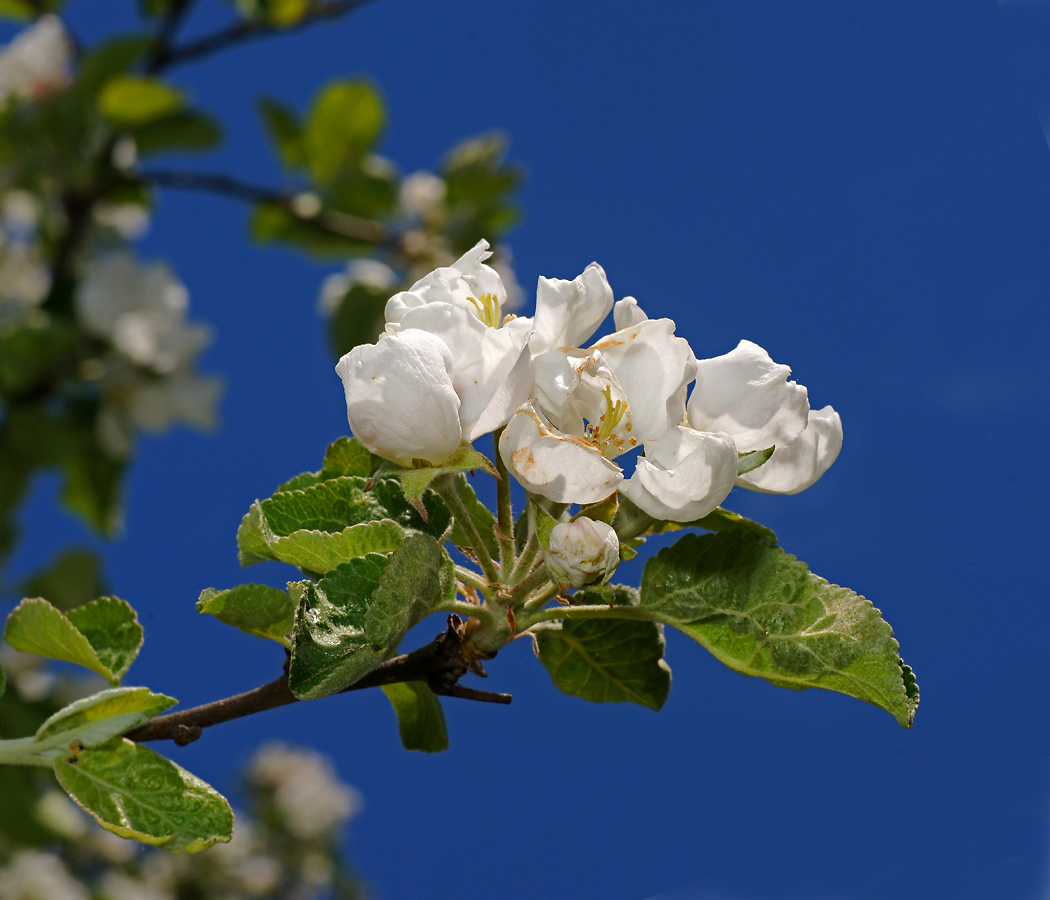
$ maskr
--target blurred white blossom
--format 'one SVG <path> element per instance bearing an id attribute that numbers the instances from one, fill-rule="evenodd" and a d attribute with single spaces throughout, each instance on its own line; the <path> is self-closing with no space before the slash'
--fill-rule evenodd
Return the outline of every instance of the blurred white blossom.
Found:
<path id="1" fill-rule="evenodd" d="M 89 900 L 89 893 L 85 886 L 71 876 L 61 858 L 53 854 L 35 851 L 22 851 L 15 854 L 9 863 L 0 870 L 0 900 Z"/>
<path id="2" fill-rule="evenodd" d="M 330 761 L 318 753 L 305 749 L 293 748 L 281 743 L 271 743 L 260 748 L 249 763 L 249 777 L 256 782 L 272 788 L 275 803 L 284 817 L 286 826 L 296 836 L 304 840 L 314 838 L 333 831 L 361 810 L 363 802 L 359 792 L 340 781 Z"/>
<path id="3" fill-rule="evenodd" d="M 96 221 L 100 224 L 112 229 L 121 237 L 130 241 L 137 240 L 145 235 L 150 225 L 150 215 L 148 210 L 142 205 L 135 203 L 125 203 L 113 204 L 104 202 L 96 204 L 93 208 L 93 214 Z"/>
<path id="4" fill-rule="evenodd" d="M 400 190 L 400 205 L 402 213 L 411 218 L 426 220 L 430 218 L 443 207 L 447 189 L 445 181 L 439 177 L 427 171 L 418 171 L 402 179 Z"/>
<path id="5" fill-rule="evenodd" d="M 397 283 L 397 276 L 390 266 L 378 260 L 364 258 L 351 261 L 343 272 L 330 274 L 323 281 L 317 304 L 318 312 L 325 317 L 333 315 L 338 309 L 345 295 L 356 285 L 360 284 L 380 290 L 390 289 Z"/>
<path id="6" fill-rule="evenodd" d="M 51 14 L 40 18 L 35 24 L 18 34 L 12 42 L 0 50 L 0 105 L 13 98 L 28 99 L 39 97 L 68 83 L 71 54 L 70 42 L 59 19 Z"/>
<path id="7" fill-rule="evenodd" d="M 169 373 L 190 361 L 212 339 L 208 326 L 186 322 L 189 298 L 185 287 L 162 262 L 146 266 L 138 263 L 129 252 L 120 251 L 88 264 L 76 295 L 76 306 L 79 318 L 86 330 L 111 341 L 131 361 L 161 374 Z"/>

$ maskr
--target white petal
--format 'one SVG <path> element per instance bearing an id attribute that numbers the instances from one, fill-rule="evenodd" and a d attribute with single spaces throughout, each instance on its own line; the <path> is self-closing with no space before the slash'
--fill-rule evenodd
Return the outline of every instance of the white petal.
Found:
<path id="1" fill-rule="evenodd" d="M 599 350 L 613 370 L 626 395 L 631 415 L 631 435 L 637 444 L 651 440 L 681 424 L 685 416 L 685 390 L 696 374 L 696 360 L 687 340 L 674 336 L 675 322 L 666 319 L 644 320 L 633 326 L 610 335 L 591 348 Z"/>
<path id="2" fill-rule="evenodd" d="M 459 414 L 465 438 L 471 440 L 505 424 L 517 408 L 530 397 L 532 382 L 531 357 L 527 350 L 528 332 L 520 329 L 487 327 L 476 315 L 461 307 L 442 302 L 435 302 L 406 311 L 400 322 L 402 329 L 417 329 L 433 334 L 446 344 L 453 360 L 452 379 L 454 388 L 461 401 Z"/>
<path id="3" fill-rule="evenodd" d="M 699 431 L 722 431 L 732 435 L 740 453 L 787 445 L 805 430 L 809 408 L 806 388 L 787 380 L 791 370 L 787 366 L 774 363 L 763 348 L 745 339 L 731 353 L 697 362 L 696 385 L 688 402 L 688 425 Z"/>
<path id="4" fill-rule="evenodd" d="M 453 362 L 450 351 L 442 340 L 423 331 L 407 329 L 395 335 L 383 335 L 377 344 L 357 346 L 339 361 L 335 369 L 342 379 L 346 396 L 348 420 L 354 435 L 366 447 L 381 456 L 404 466 L 411 466 L 414 459 L 422 459 L 435 466 L 443 462 L 458 448 L 464 436 L 459 417 L 460 401 L 452 385 Z"/>
<path id="5" fill-rule="evenodd" d="M 723 433 L 701 433 L 680 425 L 660 438 L 645 445 L 646 456 L 639 458 L 634 476 L 620 486 L 620 492 L 651 516 L 661 520 L 687 522 L 703 517 L 715 509 L 728 495 L 734 484 L 737 465 L 737 449 L 731 437 Z"/>
<path id="6" fill-rule="evenodd" d="M 590 338 L 613 307 L 613 293 L 602 267 L 596 263 L 592 263 L 573 281 L 540 277 L 537 288 L 536 314 L 534 320 L 535 331 L 530 346 L 534 357 L 556 347 L 577 347 Z"/>
<path id="7" fill-rule="evenodd" d="M 806 430 L 794 441 L 786 446 L 778 447 L 768 461 L 756 470 L 738 478 L 737 483 L 742 487 L 765 493 L 795 494 L 813 485 L 833 463 L 841 450 L 843 434 L 840 416 L 830 405 L 822 409 L 810 411 Z"/>
<path id="8" fill-rule="evenodd" d="M 603 457 L 594 446 L 578 438 L 557 433 L 530 402 L 522 405 L 509 422 L 500 439 L 500 454 L 512 474 L 528 491 L 542 495 L 556 502 L 585 504 L 599 501 L 612 494 L 623 479 L 622 469 Z"/>
<path id="9" fill-rule="evenodd" d="M 619 331 L 637 324 L 649 318 L 640 307 L 634 297 L 627 296 L 615 303 L 613 311 L 615 328 Z"/>

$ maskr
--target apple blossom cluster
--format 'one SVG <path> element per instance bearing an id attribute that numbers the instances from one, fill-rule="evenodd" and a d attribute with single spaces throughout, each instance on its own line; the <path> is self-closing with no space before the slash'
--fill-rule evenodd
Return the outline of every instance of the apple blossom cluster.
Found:
<path id="1" fill-rule="evenodd" d="M 655 519 L 688 523 L 718 508 L 735 485 L 760 492 L 794 494 L 813 485 L 836 459 L 842 444 L 841 418 L 831 406 L 811 410 L 806 388 L 788 379 L 790 368 L 774 362 L 762 347 L 745 340 L 725 355 L 699 361 L 670 318 L 649 319 L 633 297 L 615 301 L 603 268 L 594 262 L 573 280 L 539 278 L 534 317 L 503 316 L 506 291 L 498 274 L 485 263 L 489 245 L 483 240 L 451 266 L 436 269 L 386 304 L 386 330 L 377 343 L 355 347 L 335 367 L 344 384 L 349 424 L 356 438 L 376 454 L 405 467 L 442 465 L 461 445 L 502 427 L 498 450 L 509 471 L 529 492 L 559 503 L 585 505 L 601 501 L 617 491 Z M 616 331 L 587 344 L 611 311 Z M 633 456 L 636 464 L 629 478 L 619 461 Z"/>

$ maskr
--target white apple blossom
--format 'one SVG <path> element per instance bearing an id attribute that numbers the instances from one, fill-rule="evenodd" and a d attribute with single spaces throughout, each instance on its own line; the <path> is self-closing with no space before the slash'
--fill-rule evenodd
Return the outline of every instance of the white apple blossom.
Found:
<path id="1" fill-rule="evenodd" d="M 438 466 L 461 445 L 504 425 L 530 392 L 532 375 L 528 342 L 531 331 L 529 319 L 501 318 L 507 291 L 495 270 L 483 263 L 491 254 L 484 240 L 450 266 L 439 268 L 388 300 L 386 307 L 386 332 L 375 345 L 359 345 L 340 360 L 336 368 L 344 384 L 349 422 L 356 437 L 377 454 L 407 467 L 418 459 Z"/>
<path id="2" fill-rule="evenodd" d="M 425 220 L 429 219 L 442 209 L 447 189 L 445 181 L 432 173 L 425 171 L 418 171 L 402 179 L 400 190 L 400 208 L 407 217 Z"/>
<path id="3" fill-rule="evenodd" d="M 61 858 L 55 854 L 36 851 L 21 850 L 14 853 L 10 861 L 0 871 L 0 900 L 89 900 L 89 893 L 86 887 L 71 876 Z"/>
<path id="4" fill-rule="evenodd" d="M 12 42 L 0 50 L 0 105 L 7 103 L 11 98 L 30 99 L 38 97 L 63 86 L 68 82 L 71 51 L 69 40 L 59 19 L 51 14 L 42 17 L 33 25 L 18 34 Z"/>
<path id="5" fill-rule="evenodd" d="M 548 547 L 544 555 L 546 564 L 560 581 L 576 588 L 597 582 L 604 582 L 609 579 L 619 564 L 619 540 L 615 531 L 609 524 L 581 516 L 572 521 L 555 524 L 550 533 Z"/>
<path id="6" fill-rule="evenodd" d="M 161 374 L 170 373 L 187 364 L 211 339 L 210 329 L 202 325 L 186 323 L 189 298 L 186 288 L 164 264 L 140 265 L 129 252 L 117 252 L 94 262 L 87 267 L 76 295 L 76 306 L 79 319 L 87 331 L 110 340 L 132 362 Z"/>

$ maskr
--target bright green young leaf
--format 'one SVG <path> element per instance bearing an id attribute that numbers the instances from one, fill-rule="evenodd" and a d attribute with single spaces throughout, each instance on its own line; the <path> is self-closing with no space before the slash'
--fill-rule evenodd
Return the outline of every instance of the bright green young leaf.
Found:
<path id="1" fill-rule="evenodd" d="M 385 461 L 369 451 L 354 438 L 341 437 L 328 446 L 324 458 L 322 478 L 326 480 L 343 476 L 352 476 L 370 478 Z"/>
<path id="2" fill-rule="evenodd" d="M 561 625 L 537 629 L 536 636 L 539 658 L 550 674 L 555 685 L 564 692 L 594 702 L 633 702 L 659 711 L 668 696 L 672 673 L 663 658 L 665 644 L 661 626 L 654 622 L 617 619 L 596 618 L 590 619 L 565 620 Z"/>
<path id="3" fill-rule="evenodd" d="M 315 99 L 306 121 L 303 133 L 303 148 L 309 168 L 316 182 L 323 187 L 330 184 L 345 166 L 358 163 L 378 139 L 385 123 L 385 108 L 382 100 L 372 85 L 364 81 L 335 81 L 323 88 Z"/>
<path id="4" fill-rule="evenodd" d="M 336 693 L 358 680 L 391 655 L 382 648 L 376 649 L 365 633 L 365 618 L 370 600 L 388 563 L 388 558 L 378 554 L 370 554 L 342 564 L 315 584 L 308 581 L 289 586 L 294 598 L 298 597 L 289 670 L 289 687 L 299 699 L 314 699 Z"/>
<path id="5" fill-rule="evenodd" d="M 397 714 L 401 741 L 405 749 L 429 752 L 439 752 L 447 749 L 449 745 L 445 719 L 440 700 L 425 682 L 408 682 L 383 685 L 382 689 Z"/>
<path id="6" fill-rule="evenodd" d="M 468 514 L 490 555 L 494 559 L 499 559 L 499 547 L 495 531 L 497 523 L 495 517 L 489 509 L 479 501 L 465 474 L 460 473 L 455 476 L 454 487 Z M 451 538 L 453 543 L 459 547 L 471 547 L 472 540 L 458 521 L 454 523 Z"/>
<path id="7" fill-rule="evenodd" d="M 122 836 L 175 851 L 197 852 L 220 842 L 228 842 L 232 836 L 233 814 L 225 798 L 204 782 L 152 750 L 122 738 L 116 738 L 98 747 L 86 749 L 57 762 L 54 769 L 61 785 L 79 805 L 108 830 Z"/>
<path id="8" fill-rule="evenodd" d="M 405 495 L 412 503 L 418 503 L 431 482 L 440 475 L 470 471 L 480 469 L 497 477 L 495 466 L 481 453 L 473 449 L 465 440 L 452 456 L 440 466 L 400 470 L 400 476 Z"/>
<path id="9" fill-rule="evenodd" d="M 218 122 L 210 116 L 196 110 L 181 110 L 154 120 L 134 129 L 136 151 L 140 159 L 161 152 L 184 151 L 198 152 L 210 149 L 221 143 L 223 135 L 222 129 Z"/>
<path id="10" fill-rule="evenodd" d="M 102 597 L 95 601 L 69 611 L 66 615 L 69 620 L 88 640 L 94 649 L 100 661 L 113 675 L 112 681 L 121 679 L 135 660 L 143 641 L 143 630 L 132 607 L 127 602 L 115 597 Z"/>
<path id="11" fill-rule="evenodd" d="M 84 666 L 116 685 L 133 661 L 142 642 L 142 630 L 131 607 L 118 598 L 102 598 L 65 615 L 42 598 L 26 598 L 8 616 L 5 634 L 6 642 L 15 649 Z"/>
<path id="12" fill-rule="evenodd" d="M 863 699 L 892 713 L 903 726 L 910 727 L 918 702 L 918 691 L 909 669 L 902 665 L 891 629 L 871 603 L 853 592 L 811 574 L 807 566 L 796 558 L 749 535 L 730 531 L 712 535 L 687 535 L 648 561 L 642 578 L 640 608 L 656 619 L 679 629 L 702 644 L 727 666 L 745 674 L 762 677 L 776 685 L 790 688 L 823 687 Z"/>
<path id="13" fill-rule="evenodd" d="M 177 703 L 176 699 L 160 694 L 156 694 L 143 687 L 121 687 L 106 690 L 73 702 L 47 719 L 36 732 L 35 739 L 37 743 L 60 738 L 68 743 L 77 740 L 86 747 L 92 747 L 133 729 Z"/>
<path id="14" fill-rule="evenodd" d="M 97 106 L 102 115 L 113 124 L 122 127 L 136 127 L 144 125 L 179 111 L 186 104 L 185 94 L 150 76 L 122 74 L 110 78 L 102 88 L 97 99 Z"/>
<path id="15" fill-rule="evenodd" d="M 304 162 L 301 137 L 301 127 L 295 112 L 284 104 L 271 98 L 263 97 L 258 101 L 257 108 L 272 142 L 282 163 L 290 169 L 296 169 L 302 166 Z"/>
<path id="16" fill-rule="evenodd" d="M 770 447 L 763 450 L 757 450 L 742 454 L 738 454 L 738 468 L 737 472 L 738 476 L 752 471 L 758 468 L 766 462 L 773 454 L 775 447 Z"/>
<path id="17" fill-rule="evenodd" d="M 214 615 L 223 622 L 255 636 L 276 641 L 287 647 L 291 645 L 287 635 L 292 631 L 295 605 L 287 591 L 260 584 L 243 584 L 231 589 L 220 591 L 210 588 L 202 591 L 197 603 L 197 612 Z"/>
<path id="18" fill-rule="evenodd" d="M 328 573 L 344 562 L 371 552 L 384 553 L 393 551 L 402 543 L 406 536 L 403 528 L 392 520 L 384 519 L 373 522 L 366 522 L 350 526 L 340 532 L 332 533 L 315 530 L 300 530 L 286 536 L 275 537 L 267 546 L 274 559 L 294 565 L 307 572 L 322 574 Z"/>
<path id="19" fill-rule="evenodd" d="M 74 702 L 56 713 L 44 722 L 33 737 L 5 740 L 0 740 L 0 764 L 51 766 L 70 754 L 70 746 L 76 743 L 84 747 L 93 747 L 132 730 L 176 703 L 173 698 L 153 693 L 147 688 L 116 688 L 98 693 Z"/>
<path id="20" fill-rule="evenodd" d="M 290 27 L 298 23 L 309 10 L 312 0 L 268 0 L 266 7 L 266 18 L 269 24 L 278 28 Z"/>

